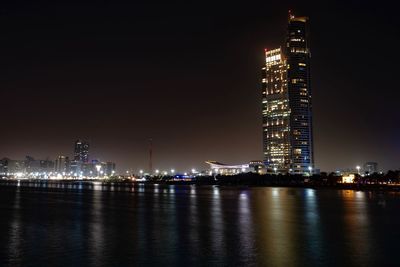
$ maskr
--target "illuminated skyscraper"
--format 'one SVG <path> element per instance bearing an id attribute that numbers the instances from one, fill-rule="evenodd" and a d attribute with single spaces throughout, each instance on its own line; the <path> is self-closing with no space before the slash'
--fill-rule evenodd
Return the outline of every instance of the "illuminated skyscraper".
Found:
<path id="1" fill-rule="evenodd" d="M 90 143 L 79 140 L 78 139 L 75 143 L 74 154 L 74 160 L 79 162 L 86 163 L 88 162 L 89 158 L 89 144 Z"/>
<path id="2" fill-rule="evenodd" d="M 280 47 L 271 51 L 266 50 L 266 64 L 263 70 L 263 138 L 264 160 L 267 168 L 275 171 L 284 171 L 289 170 L 291 161 L 290 148 L 290 113 L 287 78 L 287 65 Z"/>
<path id="3" fill-rule="evenodd" d="M 266 61 L 263 71 L 263 105 L 263 144 L 264 160 L 267 167 L 270 171 L 277 172 L 287 172 L 301 174 L 310 174 L 314 166 L 313 155 L 312 116 L 310 70 L 310 53 L 308 41 L 307 22 L 307 18 L 303 17 L 295 17 L 289 13 L 289 20 L 285 49 L 279 48 L 265 51 Z"/>

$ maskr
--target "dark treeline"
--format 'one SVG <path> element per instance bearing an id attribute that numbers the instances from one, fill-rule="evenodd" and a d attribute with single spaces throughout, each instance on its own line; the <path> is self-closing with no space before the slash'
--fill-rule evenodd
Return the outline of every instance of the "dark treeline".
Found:
<path id="1" fill-rule="evenodd" d="M 390 184 L 394 183 L 395 184 L 400 183 L 400 170 L 399 170 L 394 171 L 390 170 L 386 173 L 373 173 L 369 175 L 363 177 L 357 175 L 355 181 L 355 182 L 363 184 L 373 183 L 376 184 Z"/>
<path id="2" fill-rule="evenodd" d="M 309 177 L 300 175 L 268 174 L 261 175 L 256 173 L 245 173 L 228 176 L 219 175 L 213 176 L 199 176 L 189 183 L 203 185 L 228 185 L 251 186 L 292 186 L 341 187 L 361 188 L 362 187 L 373 187 L 385 185 L 392 185 L 400 184 L 400 171 L 389 171 L 386 173 L 376 173 L 369 175 L 363 177 L 359 175 L 355 175 L 354 183 L 350 184 L 342 184 L 342 177 L 334 173 L 326 173 L 316 174 Z M 151 180 L 154 182 L 177 183 L 181 183 L 180 181 L 171 177 L 164 177 L 157 180 Z"/>

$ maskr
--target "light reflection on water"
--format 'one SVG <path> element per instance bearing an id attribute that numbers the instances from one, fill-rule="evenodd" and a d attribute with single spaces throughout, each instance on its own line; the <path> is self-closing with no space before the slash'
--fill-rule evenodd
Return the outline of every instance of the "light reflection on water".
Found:
<path id="1" fill-rule="evenodd" d="M 317 191 L 313 189 L 305 189 L 305 200 L 304 198 L 305 203 L 304 208 L 305 206 L 304 214 L 305 212 L 305 230 L 307 234 L 306 237 L 307 246 L 306 247 L 310 256 L 312 261 L 319 261 L 322 257 L 323 253 L 321 249 L 323 245 L 321 224 L 319 216 L 318 198 L 316 197 Z"/>
<path id="2" fill-rule="evenodd" d="M 13 209 L 12 219 L 10 223 L 9 238 L 8 243 L 9 241 L 9 250 L 8 254 L 10 255 L 10 263 L 13 264 L 17 265 L 21 256 L 20 254 L 22 238 L 21 237 L 21 231 L 22 231 L 20 223 L 21 222 L 20 213 L 20 192 L 18 188 L 15 193 L 12 209 Z M 18 187 L 19 187 L 19 181 L 18 183 Z"/>
<path id="3" fill-rule="evenodd" d="M 345 190 L 326 190 L 283 188 L 246 188 L 199 186 L 138 185 L 126 187 L 114 185 L 108 186 L 98 183 L 57 184 L 47 183 L 32 184 L 28 189 L 23 183 L 18 187 L 0 187 L 0 205 L 2 216 L 0 223 L 0 266 L 24 265 L 43 266 L 51 264 L 65 266 L 124 266 L 128 265 L 203 266 L 241 266 L 245 265 L 276 266 L 370 266 L 396 263 L 395 248 L 400 237 L 394 226 L 400 224 L 400 195 L 395 193 L 360 192 Z"/>
<path id="4" fill-rule="evenodd" d="M 211 244 L 212 250 L 216 257 L 220 259 L 224 257 L 225 249 L 225 243 L 224 236 L 225 238 L 224 230 L 224 226 L 225 226 L 221 204 L 220 189 L 215 186 L 212 190 L 212 200 L 210 208 L 210 216 L 211 220 L 210 223 L 209 240 L 211 240 Z"/>
<path id="5" fill-rule="evenodd" d="M 100 199 L 101 192 L 96 189 L 93 193 L 93 199 L 92 203 L 93 203 L 91 211 L 90 222 L 90 227 L 89 240 L 88 242 L 90 255 L 89 258 L 92 264 L 98 266 L 103 262 L 102 258 L 104 251 L 103 252 L 104 244 L 104 225 L 101 216 L 103 207 L 103 203 Z"/>
<path id="6" fill-rule="evenodd" d="M 371 231 L 368 215 L 366 196 L 366 192 L 358 192 L 350 190 L 341 191 L 344 204 L 344 226 L 347 234 L 345 237 L 347 241 L 348 249 L 353 254 L 352 261 L 355 265 L 362 266 L 366 266 L 368 263 L 368 254 L 373 253 L 377 251 L 373 251 L 371 246 L 373 241 L 369 235 Z"/>
<path id="7" fill-rule="evenodd" d="M 255 259 L 252 253 L 255 249 L 255 235 L 253 225 L 254 223 L 252 219 L 252 213 L 251 215 L 252 210 L 250 206 L 249 193 L 251 193 L 247 190 L 240 193 L 238 200 L 238 210 L 239 216 L 238 225 L 238 229 L 237 229 L 240 241 L 239 243 L 240 245 L 239 251 L 240 251 L 241 258 L 249 258 L 245 261 L 246 265 L 255 261 Z"/>

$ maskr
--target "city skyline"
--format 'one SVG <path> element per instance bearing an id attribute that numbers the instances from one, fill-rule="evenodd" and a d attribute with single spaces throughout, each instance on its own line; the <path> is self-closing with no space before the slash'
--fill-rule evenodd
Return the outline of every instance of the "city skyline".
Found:
<path id="1" fill-rule="evenodd" d="M 101 169 L 106 169 L 108 170 L 101 172 L 109 176 L 114 175 L 147 175 L 151 176 L 166 175 L 187 175 L 188 173 L 206 175 L 212 174 L 231 175 L 256 172 L 260 174 L 302 174 L 308 177 L 311 173 L 319 175 L 323 172 L 327 175 L 327 170 L 313 169 L 306 165 L 303 172 L 297 172 L 287 169 L 279 169 L 267 164 L 261 160 L 253 160 L 249 162 L 243 162 L 235 165 L 208 160 L 204 162 L 207 168 L 187 167 L 181 169 L 177 169 L 172 166 L 162 167 L 159 165 L 153 168 L 151 155 L 148 159 L 148 168 L 141 166 L 136 168 L 116 169 L 116 163 L 111 161 L 97 158 L 90 156 L 90 143 L 84 140 L 78 139 L 73 144 L 73 148 L 69 153 L 61 154 L 53 159 L 49 157 L 39 159 L 32 155 L 27 155 L 22 158 L 16 158 L 4 157 L 0 158 L 0 174 L 13 175 L 53 175 L 52 178 L 59 174 L 66 177 L 92 177 L 99 174 L 100 170 L 96 168 L 101 166 Z M 359 165 L 343 167 L 331 172 L 337 175 L 342 175 L 348 173 L 362 173 L 368 176 L 370 174 L 383 174 L 385 170 L 378 168 L 379 163 L 370 161 Z M 150 144 L 148 152 L 152 155 L 152 140 L 150 140 Z M 195 166 L 201 166 L 200 164 Z"/>
<path id="2" fill-rule="evenodd" d="M 394 20 L 394 11 L 367 3 L 360 6 L 357 2 L 335 3 L 327 10 L 322 4 L 307 2 L 301 4 L 247 4 L 243 6 L 231 5 L 228 12 L 224 12 L 225 6 L 212 6 L 207 3 L 195 10 L 194 6 L 128 5 L 121 7 L 103 5 L 51 4 L 39 8 L 27 3 L 18 8 L 13 4 L 6 5 L 1 16 L 7 28 L 1 38 L 3 64 L 0 84 L 4 91 L 2 107 L 6 114 L 0 140 L 0 157 L 22 158 L 28 155 L 54 159 L 59 155 L 70 155 L 71 141 L 80 138 L 90 140 L 92 158 L 111 159 L 122 169 L 145 169 L 148 165 L 148 139 L 153 138 L 154 167 L 184 169 L 205 166 L 204 161 L 212 159 L 229 163 L 238 163 L 262 159 L 260 88 L 261 75 L 259 70 L 264 62 L 263 48 L 280 46 L 285 31 L 287 10 L 310 17 L 313 79 L 315 167 L 325 171 L 351 167 L 371 161 L 378 162 L 382 169 L 398 169 L 399 149 L 397 122 L 400 114 L 396 107 L 397 91 L 394 77 L 396 54 L 385 55 L 385 51 L 394 51 L 397 41 L 392 35 L 398 25 Z M 384 51 L 379 56 L 371 56 L 371 51 Z M 182 19 L 188 22 L 186 26 L 179 24 Z"/>
<path id="3" fill-rule="evenodd" d="M 86 141 L 77 139 L 74 143 L 71 153 L 60 155 L 52 159 L 48 157 L 45 159 L 40 159 L 36 158 L 31 155 L 26 155 L 23 159 L 19 158 L 14 158 L 4 157 L 0 158 L 0 174 L 5 176 L 22 177 L 24 176 L 32 178 L 51 179 L 58 179 L 67 177 L 84 178 L 90 178 L 104 176 L 110 177 L 116 175 L 116 163 L 109 160 L 105 161 L 102 161 L 96 158 L 90 158 L 89 153 L 90 144 Z"/>

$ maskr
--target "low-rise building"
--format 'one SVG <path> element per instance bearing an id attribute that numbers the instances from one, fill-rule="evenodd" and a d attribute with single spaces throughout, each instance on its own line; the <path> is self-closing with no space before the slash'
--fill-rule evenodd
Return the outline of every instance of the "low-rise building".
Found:
<path id="1" fill-rule="evenodd" d="M 241 173 L 254 172 L 258 172 L 265 167 L 262 161 L 256 161 L 252 161 L 246 164 L 229 165 L 215 161 L 206 161 L 206 162 L 210 167 L 210 174 L 213 175 L 219 174 L 222 175 L 233 175 Z"/>

